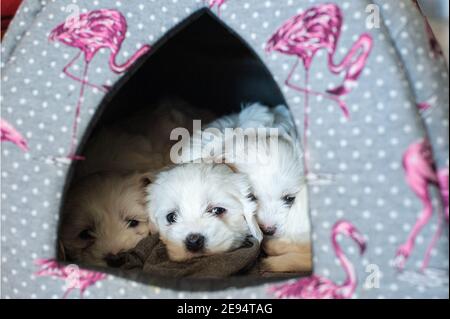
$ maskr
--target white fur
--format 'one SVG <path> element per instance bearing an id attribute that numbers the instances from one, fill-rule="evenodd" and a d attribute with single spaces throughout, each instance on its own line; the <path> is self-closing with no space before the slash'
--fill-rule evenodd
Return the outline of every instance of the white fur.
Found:
<path id="1" fill-rule="evenodd" d="M 155 106 L 149 106 L 138 113 L 115 124 L 101 129 L 88 141 L 83 154 L 87 159 L 77 163 L 75 182 L 70 186 L 63 212 L 60 233 L 60 239 L 66 255 L 75 261 L 97 265 L 105 265 L 105 256 L 134 248 L 138 241 L 147 236 L 150 230 L 155 231 L 155 227 L 150 224 L 145 205 L 146 197 L 145 189 L 140 180 L 143 176 L 152 178 L 149 173 L 141 174 L 140 171 L 150 172 L 159 170 L 169 164 L 169 150 L 173 143 L 170 139 L 170 132 L 177 127 L 185 127 L 192 132 L 192 118 L 209 118 L 206 112 L 198 112 L 182 101 L 175 99 L 165 99 Z M 142 222 L 135 228 L 126 227 L 128 219 L 134 216 Z M 80 233 L 88 228 L 96 240 L 86 240 L 79 237 Z"/>
<path id="2" fill-rule="evenodd" d="M 212 141 L 217 145 L 208 145 L 208 141 L 200 141 L 205 146 L 215 150 L 213 157 L 224 159 L 235 167 L 240 172 L 248 175 L 258 203 L 257 218 L 261 227 L 276 227 L 278 231 L 271 237 L 285 239 L 296 243 L 309 241 L 310 226 L 308 212 L 308 198 L 306 184 L 303 171 L 302 154 L 294 124 L 288 109 L 284 106 L 278 106 L 272 110 L 260 104 L 254 104 L 243 109 L 240 113 L 220 118 L 204 128 L 217 128 L 224 134 L 225 128 L 278 128 L 279 132 L 276 136 L 259 136 L 259 141 L 237 139 L 235 152 L 231 154 L 222 146 L 228 142 L 224 135 Z M 283 200 L 286 195 L 296 196 L 294 203 L 291 207 L 287 206 Z M 195 153 L 193 160 L 200 155 Z M 256 162 L 250 159 L 257 158 Z"/>
<path id="3" fill-rule="evenodd" d="M 225 252 L 239 247 L 247 236 L 251 234 L 248 222 L 253 223 L 253 231 L 260 234 L 253 216 L 257 205 L 247 197 L 251 192 L 250 184 L 245 175 L 233 172 L 231 168 L 223 164 L 191 164 L 178 165 L 158 174 L 154 183 L 149 186 L 148 193 L 148 211 L 152 221 L 157 225 L 161 238 L 165 243 L 168 249 L 169 257 L 173 260 L 181 261 L 198 256 Z M 204 251 L 196 253 L 189 252 L 185 247 L 184 242 L 187 236 L 193 233 L 199 233 L 206 238 Z M 227 210 L 221 217 L 213 215 L 207 211 L 213 207 L 221 207 Z M 176 223 L 170 224 L 167 220 L 167 215 L 172 212 L 177 212 Z M 256 235 L 261 239 L 261 235 Z"/>
<path id="4" fill-rule="evenodd" d="M 216 128 L 222 131 L 227 128 L 260 128 L 271 127 L 274 122 L 274 115 L 269 109 L 269 108 L 258 103 L 243 107 L 240 113 L 236 113 L 229 115 L 224 116 L 210 123 L 205 127 L 210 128 Z"/>

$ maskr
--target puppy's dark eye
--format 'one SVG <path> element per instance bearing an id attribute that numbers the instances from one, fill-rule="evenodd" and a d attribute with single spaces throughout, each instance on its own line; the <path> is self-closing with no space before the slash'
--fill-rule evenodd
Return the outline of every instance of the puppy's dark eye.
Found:
<path id="1" fill-rule="evenodd" d="M 94 235 L 93 237 L 92 232 L 90 229 L 86 229 L 82 231 L 81 231 L 78 236 L 79 239 L 84 240 L 90 240 L 94 239 Z"/>
<path id="2" fill-rule="evenodd" d="M 135 227 L 139 226 L 140 222 L 137 220 L 128 220 L 127 227 L 130 228 L 137 228 Z"/>
<path id="3" fill-rule="evenodd" d="M 167 220 L 169 224 L 172 224 L 176 222 L 177 213 L 176 212 L 172 212 L 170 213 L 166 216 L 166 220 Z"/>
<path id="4" fill-rule="evenodd" d="M 252 193 L 250 193 L 247 197 L 252 201 L 254 202 L 257 201 L 257 197 Z"/>
<path id="5" fill-rule="evenodd" d="M 294 202 L 296 198 L 297 197 L 290 195 L 285 196 L 283 197 L 283 201 L 284 201 L 286 205 L 292 205 Z"/>
<path id="6" fill-rule="evenodd" d="M 226 211 L 226 209 L 221 207 L 215 207 L 207 211 L 210 213 L 217 216 L 223 215 Z"/>

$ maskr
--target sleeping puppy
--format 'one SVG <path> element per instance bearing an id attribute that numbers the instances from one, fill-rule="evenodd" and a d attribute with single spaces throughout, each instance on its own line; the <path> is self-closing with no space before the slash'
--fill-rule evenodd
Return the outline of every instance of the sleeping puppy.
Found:
<path id="1" fill-rule="evenodd" d="M 86 159 L 77 163 L 75 178 L 76 180 L 94 173 L 104 171 L 122 171 L 126 170 L 133 171 L 158 170 L 167 165 L 168 161 L 163 147 L 155 147 L 153 140 L 142 135 L 135 134 L 131 134 L 116 126 L 104 127 L 89 141 L 83 154 Z M 167 145 L 168 149 L 171 146 Z"/>
<path id="2" fill-rule="evenodd" d="M 312 267 L 312 260 L 310 244 L 310 229 L 307 203 L 308 199 L 305 178 L 303 172 L 302 155 L 296 133 L 295 126 L 286 106 L 279 106 L 273 109 L 259 104 L 254 104 L 243 109 L 240 113 L 222 117 L 206 126 L 202 131 L 209 133 L 202 136 L 201 143 L 203 147 L 207 149 L 207 156 L 226 162 L 238 171 L 247 175 L 251 183 L 254 193 L 254 199 L 258 205 L 257 214 L 257 219 L 264 236 L 263 248 L 269 256 L 262 261 L 263 271 L 274 272 L 289 272 L 310 271 Z M 245 138 L 250 131 L 244 131 L 253 128 L 274 128 L 278 130 L 265 134 L 256 133 L 256 138 Z M 241 128 L 245 130 L 234 134 L 231 138 L 225 134 L 227 128 Z M 190 160 L 195 160 L 200 156 L 205 160 L 205 151 L 200 154 L 195 152 Z M 234 145 L 227 149 L 226 145 Z"/>
<path id="3" fill-rule="evenodd" d="M 106 266 L 119 267 L 121 262 L 117 255 L 121 252 L 134 248 L 140 240 L 149 235 L 155 229 L 150 222 L 145 207 L 145 189 L 151 182 L 151 174 L 116 172 L 98 173 L 84 177 L 70 188 L 68 192 L 66 201 L 63 210 L 59 234 L 62 259 L 97 266 Z"/>
<path id="4" fill-rule="evenodd" d="M 148 212 L 152 221 L 157 227 L 161 239 L 167 247 L 168 255 L 171 260 L 180 262 L 196 257 L 226 252 L 240 247 L 244 242 L 247 236 L 252 235 L 259 240 L 263 239 L 255 219 L 256 202 L 252 201 L 250 183 L 245 175 L 234 172 L 229 166 L 222 164 L 194 164 L 190 163 L 177 165 L 159 173 L 152 184 L 148 188 Z"/>
<path id="5" fill-rule="evenodd" d="M 89 175 L 99 171 L 136 170 L 141 171 L 149 170 L 153 171 L 161 169 L 170 163 L 169 152 L 174 142 L 170 140 L 170 135 L 173 129 L 180 127 L 185 128 L 191 133 L 193 119 L 205 120 L 211 116 L 206 112 L 195 109 L 185 102 L 178 99 L 162 99 L 154 108 L 149 107 L 115 123 L 103 127 L 89 140 L 83 153 L 86 159 L 77 163 L 76 178 Z"/>
<path id="6" fill-rule="evenodd" d="M 89 140 L 83 153 L 86 159 L 77 163 L 74 182 L 69 191 L 64 209 L 60 235 L 62 254 L 72 260 L 97 265 L 119 266 L 118 253 L 135 247 L 138 241 L 148 235 L 151 225 L 144 206 L 145 198 L 144 189 L 150 182 L 150 174 L 128 173 L 123 172 L 151 172 L 160 170 L 170 164 L 169 151 L 174 142 L 169 139 L 173 128 L 182 127 L 192 132 L 192 119 L 203 119 L 209 117 L 209 113 L 192 108 L 184 101 L 177 99 L 164 99 L 152 107 L 148 107 L 130 116 L 103 127 Z"/>

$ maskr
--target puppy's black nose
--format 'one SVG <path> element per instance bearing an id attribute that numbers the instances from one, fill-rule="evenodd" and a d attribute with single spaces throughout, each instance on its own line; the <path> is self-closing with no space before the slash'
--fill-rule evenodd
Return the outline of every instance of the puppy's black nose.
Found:
<path id="1" fill-rule="evenodd" d="M 261 226 L 261 229 L 264 235 L 271 236 L 272 236 L 276 233 L 277 227 L 275 226 Z"/>
<path id="2" fill-rule="evenodd" d="M 124 254 L 111 254 L 111 253 L 107 255 L 104 258 L 105 261 L 109 267 L 118 268 L 125 264 L 126 260 L 126 259 Z"/>
<path id="3" fill-rule="evenodd" d="M 192 234 L 189 234 L 186 238 L 185 243 L 186 249 L 192 252 L 197 252 L 203 249 L 205 244 L 205 238 L 203 235 L 196 233 Z"/>

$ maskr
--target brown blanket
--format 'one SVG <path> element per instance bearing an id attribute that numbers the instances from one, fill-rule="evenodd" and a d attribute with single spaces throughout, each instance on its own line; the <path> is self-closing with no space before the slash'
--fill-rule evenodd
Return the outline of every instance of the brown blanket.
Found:
<path id="1" fill-rule="evenodd" d="M 300 276 L 308 275 L 308 273 L 262 273 L 260 267 L 260 261 L 264 254 L 261 250 L 258 242 L 252 237 L 248 238 L 244 244 L 240 248 L 233 251 L 215 255 L 201 257 L 182 262 L 177 262 L 171 261 L 168 257 L 165 246 L 160 240 L 158 235 L 151 235 L 143 240 L 133 249 L 118 256 L 120 260 L 120 268 L 125 271 L 141 271 L 145 274 L 149 274 L 153 277 L 172 278 L 220 279 L 239 276 L 248 276 L 254 278 L 262 277 L 269 278 L 293 278 Z"/>
<path id="2" fill-rule="evenodd" d="M 179 278 L 185 277 L 206 279 L 207 278 L 223 278 L 240 275 L 259 275 L 258 260 L 260 249 L 258 242 L 252 238 L 248 239 L 241 248 L 226 253 L 215 255 L 196 258 L 185 262 L 174 262 L 169 260 L 164 244 L 159 239 L 157 235 L 153 235 L 141 241 L 133 250 L 124 253 L 120 256 L 124 262 L 120 269 L 127 270 L 136 270 L 140 269 L 144 272 L 156 276 Z"/>

